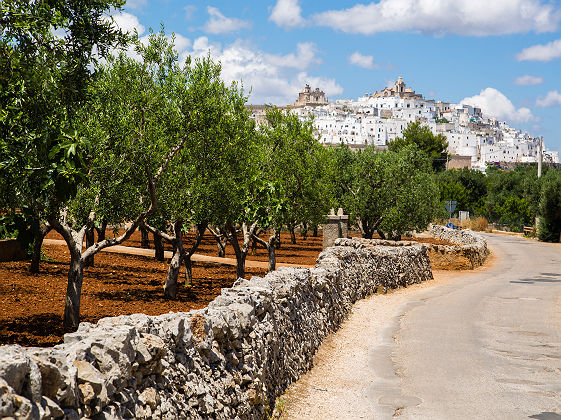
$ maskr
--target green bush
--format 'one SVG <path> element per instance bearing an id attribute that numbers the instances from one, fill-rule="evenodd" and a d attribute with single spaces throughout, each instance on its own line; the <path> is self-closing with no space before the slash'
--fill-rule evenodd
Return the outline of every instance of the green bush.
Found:
<path id="1" fill-rule="evenodd" d="M 29 257 L 31 255 L 33 240 L 34 240 L 33 235 L 32 224 L 26 216 L 22 213 L 10 213 L 0 216 L 0 239 L 17 239 L 23 249 Z"/>
<path id="2" fill-rule="evenodd" d="M 538 234 L 539 240 L 549 242 L 559 242 L 561 231 L 561 174 L 557 171 L 550 171 L 543 177 L 539 207 L 540 218 L 538 228 Z"/>

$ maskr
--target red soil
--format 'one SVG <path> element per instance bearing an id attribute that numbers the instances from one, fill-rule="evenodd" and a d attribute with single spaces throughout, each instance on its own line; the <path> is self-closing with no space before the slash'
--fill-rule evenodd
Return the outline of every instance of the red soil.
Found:
<path id="1" fill-rule="evenodd" d="M 95 322 L 104 317 L 136 313 L 144 313 L 152 315 L 203 308 L 221 292 L 221 288 L 231 287 L 236 277 L 235 266 L 206 263 L 193 263 L 193 284 L 189 286 L 181 285 L 177 300 L 168 300 L 163 298 L 163 286 L 169 262 L 159 262 L 147 257 L 101 252 L 95 255 L 95 266 L 85 270 L 81 302 L 81 321 Z M 65 246 L 43 244 L 43 251 L 49 261 L 42 261 L 39 275 L 29 273 L 29 261 L 0 262 L 0 344 L 20 344 L 26 346 L 46 346 L 61 343 L 63 334 L 62 319 L 66 289 L 69 254 Z M 305 241 L 299 237 L 296 245 L 290 245 L 288 235 L 282 235 L 282 247 L 277 253 L 278 262 L 313 265 L 321 249 L 321 238 L 309 238 Z M 217 256 L 216 244 L 212 236 L 205 236 L 198 253 Z M 248 259 L 267 261 L 267 255 L 265 249 L 256 249 L 256 255 L 249 255 Z M 246 268 L 247 277 L 255 275 L 262 276 L 267 273 L 264 269 Z M 140 246 L 140 234 L 136 233 L 123 245 Z M 227 257 L 233 257 L 233 251 L 230 245 L 227 249 Z M 61 239 L 57 233 L 50 233 L 48 238 Z M 189 235 L 186 247 L 190 244 L 194 235 Z"/>
<path id="2" fill-rule="evenodd" d="M 101 252 L 95 256 L 95 266 L 85 270 L 81 302 L 81 321 L 95 322 L 104 317 L 136 313 L 144 313 L 152 315 L 203 308 L 221 292 L 221 288 L 231 287 L 235 279 L 235 266 L 207 263 L 193 263 L 193 285 L 180 285 L 177 300 L 163 299 L 163 286 L 169 262 L 159 262 L 147 257 Z M 69 256 L 66 246 L 44 244 L 43 250 L 47 260 L 41 262 L 40 274 L 32 275 L 29 271 L 29 261 L 0 262 L 0 345 L 17 343 L 26 346 L 46 346 L 61 343 L 63 335 L 62 322 Z M 298 235 L 296 246 L 291 244 L 288 234 L 283 234 L 281 238 L 282 246 L 277 252 L 277 261 L 294 264 L 313 265 L 322 248 L 322 237 L 309 237 L 305 240 Z M 207 233 L 196 253 L 217 256 L 217 251 L 215 239 Z M 268 261 L 266 250 L 257 248 L 255 253 L 248 256 L 248 260 Z M 140 233 L 136 232 L 124 245 L 140 247 Z M 266 274 L 264 269 L 246 268 L 247 277 Z M 193 243 L 194 235 L 190 233 L 186 239 L 186 249 Z M 226 257 L 234 257 L 233 249 L 228 245 Z M 56 232 L 51 232 L 47 238 L 62 239 Z M 165 244 L 166 250 L 171 250 L 170 246 Z M 114 235 L 108 230 L 107 235 Z"/>

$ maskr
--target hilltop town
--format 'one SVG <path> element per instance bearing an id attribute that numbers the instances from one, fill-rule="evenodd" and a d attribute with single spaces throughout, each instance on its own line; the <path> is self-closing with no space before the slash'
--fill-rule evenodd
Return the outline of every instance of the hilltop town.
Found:
<path id="1" fill-rule="evenodd" d="M 456 165 L 483 170 L 489 165 L 498 162 L 510 164 L 536 162 L 538 156 L 539 140 L 523 131 L 512 127 L 506 122 L 483 114 L 481 109 L 470 105 L 449 103 L 427 99 L 407 86 L 401 76 L 394 85 L 356 99 L 340 99 L 330 103 L 324 92 L 306 85 L 294 103 L 285 107 L 303 119 L 313 114 L 317 134 L 323 144 L 346 144 L 353 148 L 362 148 L 368 145 L 374 145 L 382 148 L 396 138 L 401 136 L 408 123 L 418 121 L 430 128 L 433 133 L 445 135 L 449 144 L 448 149 L 449 154 Z M 266 106 L 252 106 L 252 116 L 258 123 L 264 120 Z M 544 150 L 544 162 L 559 163 L 559 152 Z"/>

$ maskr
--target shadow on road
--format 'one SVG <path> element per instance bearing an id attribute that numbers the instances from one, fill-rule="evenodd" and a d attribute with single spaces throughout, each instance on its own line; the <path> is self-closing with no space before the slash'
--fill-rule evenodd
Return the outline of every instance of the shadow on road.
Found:
<path id="1" fill-rule="evenodd" d="M 542 412 L 542 413 L 530 416 L 529 417 L 529 418 L 541 420 L 557 420 L 561 419 L 561 415 L 551 412 Z"/>

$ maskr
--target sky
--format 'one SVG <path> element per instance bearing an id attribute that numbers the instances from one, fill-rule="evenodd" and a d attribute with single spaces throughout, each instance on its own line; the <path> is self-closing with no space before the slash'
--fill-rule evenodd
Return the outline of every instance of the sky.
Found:
<path id="1" fill-rule="evenodd" d="M 167 34 L 175 34 L 175 44 L 181 59 L 205 56 L 210 52 L 212 59 L 222 62 L 222 76 L 228 82 L 241 81 L 251 104 L 273 104 L 281 106 L 293 103 L 306 83 L 324 90 L 330 101 L 341 98 L 355 99 L 381 90 L 402 75 L 407 85 L 428 99 L 480 106 L 485 114 L 505 121 L 536 136 L 543 136 L 547 149 L 561 151 L 561 0 L 378 0 L 374 2 L 289 0 L 229 1 L 128 0 L 122 12 L 113 14 L 116 24 L 124 30 L 137 30 L 141 37 L 146 37 L 151 27 L 157 32 L 163 24 Z"/>

